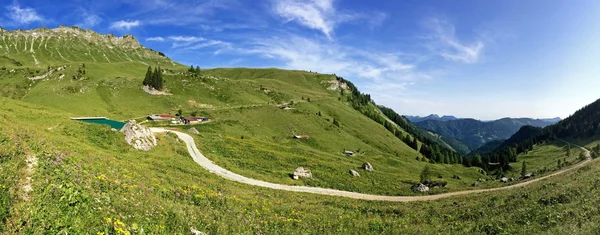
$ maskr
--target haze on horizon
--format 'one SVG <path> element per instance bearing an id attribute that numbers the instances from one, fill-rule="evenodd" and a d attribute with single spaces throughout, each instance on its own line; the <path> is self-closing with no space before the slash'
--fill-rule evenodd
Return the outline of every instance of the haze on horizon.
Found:
<path id="1" fill-rule="evenodd" d="M 145 46 L 162 52 L 179 63 L 198 65 L 203 68 L 226 67 L 271 67 L 308 70 L 323 73 L 334 73 L 352 81 L 364 92 L 371 94 L 376 103 L 386 105 L 403 114 L 425 116 L 433 113 L 486 120 L 496 119 L 504 117 L 565 118 L 577 110 L 599 98 L 600 70 L 596 60 L 600 57 L 600 2 L 595 0 L 567 1 L 551 0 L 509 1 L 395 1 L 391 0 L 371 2 L 344 0 L 269 0 L 255 2 L 238 0 L 174 1 L 74 1 L 52 2 L 32 0 L 28 1 L 14 1 L 0 9 L 0 26 L 7 29 L 30 29 L 44 26 L 51 28 L 61 25 L 74 25 L 103 33 L 132 34 Z"/>

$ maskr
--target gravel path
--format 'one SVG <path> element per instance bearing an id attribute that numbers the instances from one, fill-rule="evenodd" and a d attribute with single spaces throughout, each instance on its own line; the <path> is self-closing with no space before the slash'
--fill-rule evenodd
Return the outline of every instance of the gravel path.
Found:
<path id="1" fill-rule="evenodd" d="M 210 172 L 217 175 L 230 180 L 250 185 L 279 190 L 310 193 L 324 195 L 337 196 L 365 200 L 388 201 L 406 202 L 415 201 L 429 201 L 461 195 L 472 194 L 512 189 L 525 186 L 581 167 L 591 161 L 590 153 L 586 148 L 580 147 L 586 152 L 588 159 L 567 169 L 561 170 L 546 176 L 537 178 L 524 182 L 503 187 L 486 189 L 459 191 L 434 195 L 418 196 L 389 196 L 365 194 L 333 189 L 303 186 L 295 186 L 276 184 L 249 178 L 232 172 L 215 164 L 204 156 L 197 148 L 193 138 L 189 135 L 181 132 L 169 130 L 162 128 L 150 128 L 152 132 L 157 133 L 171 132 L 177 135 L 180 139 L 184 141 L 187 146 L 188 151 L 195 162 Z"/>

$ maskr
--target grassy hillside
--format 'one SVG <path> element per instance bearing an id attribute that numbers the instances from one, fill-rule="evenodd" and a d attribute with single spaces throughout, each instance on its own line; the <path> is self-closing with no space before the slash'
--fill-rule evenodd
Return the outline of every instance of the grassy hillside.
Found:
<path id="1" fill-rule="evenodd" d="M 412 233 L 450 233 L 473 234 L 531 233 L 588 234 L 598 232 L 596 222 L 600 217 L 596 206 L 600 201 L 596 195 L 599 191 L 600 164 L 596 161 L 585 167 L 522 189 L 455 197 L 438 201 L 407 203 L 373 202 L 270 190 L 233 183 L 222 179 L 198 167 L 185 152 L 181 142 L 169 135 L 159 136 L 159 147 L 149 152 L 134 151 L 124 143 L 120 134 L 98 125 L 91 125 L 62 119 L 72 114 L 36 105 L 2 99 L 0 124 L 2 128 L 0 146 L 4 154 L 1 162 L 0 208 L 3 224 L 2 231 L 8 233 L 95 233 L 115 234 L 128 232 L 161 234 L 188 233 L 191 227 L 212 234 L 235 234 L 326 233 L 365 233 L 369 234 Z M 28 175 L 32 176 L 32 190 L 27 201 L 19 197 L 23 180 Z M 27 173 L 24 159 L 28 156 L 37 156 L 37 165 L 31 173 Z"/>
<path id="2" fill-rule="evenodd" d="M 25 46 L 18 44 L 26 39 L 34 45 L 26 50 L 13 50 L 9 47 L 4 47 L 7 56 L 23 65 L 0 70 L 0 86 L 3 96 L 61 110 L 72 116 L 106 116 L 117 120 L 142 119 L 149 114 L 164 113 L 174 114 L 181 109 L 186 116 L 193 113 L 210 117 L 214 122 L 196 127 L 203 133 L 199 138 L 200 147 L 211 159 L 235 172 L 252 177 L 278 183 L 307 185 L 392 195 L 410 194 L 410 186 L 418 181 L 420 172 L 427 163 L 415 159 L 422 154 L 409 147 L 381 125 L 355 110 L 346 98 L 350 92 L 343 94 L 335 76 L 308 72 L 273 69 L 250 69 L 240 68 L 203 70 L 199 72 L 189 72 L 186 67 L 176 64 L 152 51 L 141 47 L 134 38 L 127 36 L 118 38 L 73 28 L 62 27 L 57 29 L 3 32 L 7 45 Z M 448 182 L 448 187 L 433 192 L 462 189 L 481 176 L 477 169 L 450 164 L 432 167 L 444 181 L 455 174 L 463 176 L 465 180 Z M 142 90 L 142 81 L 148 65 L 163 66 L 164 89 L 170 95 L 151 95 Z M 309 167 L 315 174 L 314 180 L 292 181 L 288 175 L 298 166 Z M 359 169 L 363 162 L 370 162 L 376 169 L 374 173 L 365 172 L 361 178 L 351 178 L 349 169 Z M 351 159 L 342 154 L 345 149 L 361 152 Z M 293 140 L 292 135 L 310 135 L 310 140 Z M 26 59 L 34 56 L 40 64 L 53 64 L 49 69 Z M 64 61 L 56 57 L 56 52 L 73 55 Z M 106 61 L 97 60 L 94 51 L 107 56 Z M 291 105 L 293 110 L 280 110 L 279 105 Z M 95 44 L 87 53 L 89 43 Z M 406 134 L 400 127 L 396 132 Z M 110 50 L 115 50 L 113 54 L 105 54 Z M 79 45 L 87 51 L 78 50 Z M 30 79 L 47 75 L 40 79 Z"/>

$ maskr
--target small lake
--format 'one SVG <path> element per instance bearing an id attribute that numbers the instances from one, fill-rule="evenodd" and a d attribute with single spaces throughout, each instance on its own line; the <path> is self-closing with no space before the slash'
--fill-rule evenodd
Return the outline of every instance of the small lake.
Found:
<path id="1" fill-rule="evenodd" d="M 106 118 L 82 118 L 78 119 L 72 119 L 75 120 L 91 123 L 98 124 L 108 125 L 112 128 L 119 130 L 123 127 L 126 123 L 113 120 Z"/>

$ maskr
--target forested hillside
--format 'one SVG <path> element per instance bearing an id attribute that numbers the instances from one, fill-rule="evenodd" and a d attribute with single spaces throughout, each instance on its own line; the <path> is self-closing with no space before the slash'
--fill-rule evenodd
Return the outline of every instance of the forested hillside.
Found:
<path id="1" fill-rule="evenodd" d="M 552 124 L 552 122 L 539 119 L 521 118 L 505 118 L 486 122 L 473 119 L 463 119 L 443 121 L 433 120 L 425 120 L 414 124 L 422 128 L 436 133 L 448 138 L 452 138 L 460 140 L 470 151 L 477 149 L 489 141 L 501 139 L 507 139 L 524 125 L 530 125 L 540 127 L 544 127 Z"/>
<path id="2" fill-rule="evenodd" d="M 532 150 L 535 145 L 546 143 L 553 141 L 572 141 L 589 139 L 600 135 L 600 99 L 599 99 L 575 112 L 574 114 L 563 120 L 555 124 L 546 127 L 540 130 L 534 127 L 523 127 L 518 133 L 513 136 L 501 147 L 484 157 L 484 161 L 491 162 L 498 162 L 502 167 L 506 168 L 510 162 L 516 162 L 518 154 Z"/>

